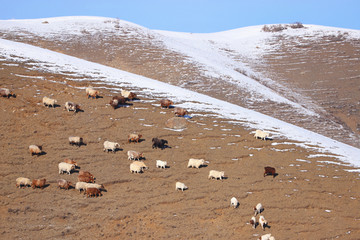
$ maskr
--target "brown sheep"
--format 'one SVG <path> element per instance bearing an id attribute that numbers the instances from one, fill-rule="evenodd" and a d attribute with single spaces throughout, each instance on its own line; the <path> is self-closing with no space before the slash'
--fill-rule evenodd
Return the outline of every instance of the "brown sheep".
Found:
<path id="1" fill-rule="evenodd" d="M 142 136 L 143 135 L 133 133 L 131 134 L 129 134 L 128 136 L 128 140 L 129 144 L 131 142 L 137 142 L 137 144 L 140 140 Z"/>
<path id="2" fill-rule="evenodd" d="M 87 197 L 91 197 L 96 196 L 94 197 L 102 196 L 102 194 L 100 190 L 96 188 L 86 188 L 85 192 L 87 196 Z"/>
<path id="3" fill-rule="evenodd" d="M 163 139 L 153 138 L 152 140 L 153 144 L 152 146 L 153 150 L 155 148 L 161 148 L 162 150 L 167 147 L 166 144 L 168 144 L 168 141 Z"/>
<path id="4" fill-rule="evenodd" d="M 75 161 L 71 159 L 66 158 L 66 159 L 63 160 L 63 162 L 71 164 L 75 164 L 73 165 L 78 166 L 76 161 Z"/>
<path id="5" fill-rule="evenodd" d="M 93 181 L 95 179 L 93 175 L 89 172 L 88 171 L 84 171 L 80 170 L 79 172 L 79 176 L 90 177 Z"/>
<path id="6" fill-rule="evenodd" d="M 78 175 L 78 181 L 80 182 L 93 183 L 95 182 L 93 177 L 81 175 Z"/>
<path id="7" fill-rule="evenodd" d="M 171 108 L 169 107 L 174 104 L 173 103 L 171 100 L 167 99 L 162 99 L 161 101 L 160 99 L 160 104 L 162 108 Z"/>
<path id="8" fill-rule="evenodd" d="M 44 188 L 46 183 L 46 179 L 44 178 L 42 179 L 33 179 L 32 182 L 31 186 L 33 189 L 37 188 L 37 187 L 42 189 Z"/>
<path id="9" fill-rule="evenodd" d="M 267 166 L 268 167 L 263 168 L 265 169 L 264 173 L 264 177 L 267 175 L 272 175 L 273 177 L 274 178 L 277 174 L 275 168 Z"/>
<path id="10" fill-rule="evenodd" d="M 63 179 L 58 179 L 60 180 L 57 180 L 58 185 L 60 189 L 64 189 L 68 190 L 72 185 L 72 183 L 68 181 Z"/>
<path id="11" fill-rule="evenodd" d="M 182 116 L 186 115 L 187 114 L 188 114 L 187 110 L 182 108 L 176 107 L 174 111 L 175 115 L 179 117 Z"/>

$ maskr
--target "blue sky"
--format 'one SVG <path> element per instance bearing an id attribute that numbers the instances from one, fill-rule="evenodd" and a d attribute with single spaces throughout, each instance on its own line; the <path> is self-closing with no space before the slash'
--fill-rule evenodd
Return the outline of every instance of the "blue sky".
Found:
<path id="1" fill-rule="evenodd" d="M 117 18 L 135 23 L 151 29 L 156 29 L 183 32 L 193 32 L 202 33 L 223 31 L 242 27 L 267 24 L 300 22 L 306 24 L 313 24 L 345 28 L 356 29 L 360 30 L 360 0 L 263 0 L 117 0 L 0 0 L 0 19 L 26 19 L 65 16 L 100 16 Z"/>

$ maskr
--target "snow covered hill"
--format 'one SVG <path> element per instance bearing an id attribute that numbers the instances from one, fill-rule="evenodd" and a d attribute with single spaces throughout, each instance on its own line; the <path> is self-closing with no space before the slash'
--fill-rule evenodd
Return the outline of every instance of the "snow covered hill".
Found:
<path id="1" fill-rule="evenodd" d="M 307 25 L 303 28 L 289 29 L 278 32 L 262 32 L 263 26 L 255 26 L 208 34 L 183 33 L 151 30 L 138 25 L 117 19 L 97 17 L 60 17 L 58 18 L 0 21 L 0 38 L 27 43 L 120 69 L 211 96 L 243 107 L 248 108 L 358 147 L 360 146 L 360 108 L 357 95 L 359 90 L 356 85 L 360 75 L 360 70 L 357 63 L 360 58 L 360 31 L 319 26 Z M 336 52 L 339 48 L 343 52 Z"/>
<path id="2" fill-rule="evenodd" d="M 104 82 L 114 86 L 114 88 L 131 88 L 139 92 L 145 96 L 156 98 L 168 97 L 172 99 L 180 106 L 186 107 L 192 111 L 197 111 L 206 112 L 216 117 L 220 117 L 225 118 L 234 123 L 253 129 L 260 128 L 271 132 L 274 138 L 288 139 L 298 141 L 299 146 L 312 149 L 315 145 L 317 150 L 329 156 L 337 158 L 356 167 L 360 167 L 360 163 L 358 157 L 360 154 L 360 149 L 356 148 L 307 130 L 246 108 L 199 93 L 141 76 L 120 70 L 48 50 L 26 44 L 1 39 L 0 42 L 0 53 L 1 59 L 15 61 L 24 64 L 26 68 L 57 73 L 61 73 L 69 75 L 69 79 L 81 81 L 81 80 L 94 81 L 95 84 Z"/>

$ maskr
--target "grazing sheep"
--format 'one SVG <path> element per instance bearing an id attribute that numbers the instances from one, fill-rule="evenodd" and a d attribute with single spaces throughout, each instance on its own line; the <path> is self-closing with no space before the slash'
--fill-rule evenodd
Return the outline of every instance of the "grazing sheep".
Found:
<path id="1" fill-rule="evenodd" d="M 129 144 L 131 142 L 137 142 L 137 144 L 140 140 L 142 136 L 143 135 L 133 133 L 131 134 L 129 134 L 128 136 L 128 140 Z"/>
<path id="2" fill-rule="evenodd" d="M 259 218 L 259 223 L 261 226 L 264 231 L 266 229 L 264 228 L 268 225 L 268 221 L 261 215 Z"/>
<path id="3" fill-rule="evenodd" d="M 81 111 L 81 109 L 79 105 L 72 102 L 66 102 L 65 105 L 64 109 L 65 107 L 65 111 L 66 109 L 69 113 L 69 111 L 74 111 L 74 113 L 78 113 L 76 112 Z"/>
<path id="4" fill-rule="evenodd" d="M 65 189 L 67 190 L 71 187 L 72 183 L 64 179 L 59 179 L 58 181 L 57 179 L 58 187 L 61 189 Z"/>
<path id="5" fill-rule="evenodd" d="M 264 210 L 264 209 L 261 203 L 258 203 L 254 208 L 254 216 L 258 216 L 256 215 L 259 214 L 263 212 Z"/>
<path id="6" fill-rule="evenodd" d="M 75 145 L 79 147 L 84 144 L 83 139 L 83 138 L 76 136 L 70 136 L 69 139 L 69 144 L 71 145 Z"/>
<path id="7" fill-rule="evenodd" d="M 204 166 L 205 160 L 203 159 L 196 159 L 190 158 L 188 162 L 188 163 L 187 167 L 200 168 L 203 164 Z"/>
<path id="8" fill-rule="evenodd" d="M 143 158 L 143 154 L 133 150 L 130 150 L 127 152 L 128 160 L 141 160 L 139 159 Z"/>
<path id="9" fill-rule="evenodd" d="M 250 221 L 250 223 L 255 230 L 257 224 L 255 216 L 253 216 Z"/>
<path id="10" fill-rule="evenodd" d="M 57 100 L 49 98 L 45 96 L 44 98 L 43 96 L 42 103 L 45 105 L 43 106 L 50 107 L 54 107 L 56 105 L 57 101 Z"/>
<path id="11" fill-rule="evenodd" d="M 120 96 L 115 96 L 110 100 L 109 104 L 113 107 L 114 110 L 120 105 L 118 104 L 123 105 L 126 103 L 126 99 L 124 97 Z"/>
<path id="12" fill-rule="evenodd" d="M 267 132 L 265 132 L 261 130 L 256 130 L 255 134 L 254 135 L 255 138 L 259 138 L 263 140 L 266 140 L 266 138 L 269 138 L 269 133 Z"/>
<path id="13" fill-rule="evenodd" d="M 169 108 L 172 104 L 173 106 L 173 102 L 171 100 L 167 99 L 162 99 L 161 101 L 160 99 L 160 104 L 162 108 Z"/>
<path id="14" fill-rule="evenodd" d="M 181 182 L 176 182 L 176 188 L 174 189 L 178 190 L 179 189 L 183 191 L 189 188 L 183 183 Z"/>
<path id="15" fill-rule="evenodd" d="M 16 187 L 22 188 L 20 187 L 24 186 L 22 187 L 31 186 L 31 180 L 28 178 L 20 177 L 16 179 Z"/>
<path id="16" fill-rule="evenodd" d="M 33 178 L 32 183 L 31 185 L 33 189 L 38 188 L 44 189 L 42 188 L 44 188 L 46 183 L 46 179 L 44 178 L 42 179 L 34 179 Z"/>
<path id="17" fill-rule="evenodd" d="M 124 105 L 126 102 L 126 98 L 125 98 L 122 96 L 115 96 L 111 99 L 113 100 L 117 100 L 118 102 L 118 104 Z"/>
<path id="18" fill-rule="evenodd" d="M 16 96 L 13 92 L 6 88 L 0 88 L 0 96 L 10 98 L 10 96 L 14 97 L 15 98 Z"/>
<path id="19" fill-rule="evenodd" d="M 187 110 L 182 108 L 176 107 L 174 110 L 175 115 L 179 117 L 184 116 L 188 114 Z"/>
<path id="20" fill-rule="evenodd" d="M 87 183 L 85 187 L 86 189 L 89 188 L 96 188 L 100 190 L 106 190 L 103 184 L 91 183 Z"/>
<path id="21" fill-rule="evenodd" d="M 76 161 L 75 161 L 67 158 L 63 160 L 63 162 L 71 164 L 75 164 L 73 165 L 78 166 Z"/>
<path id="22" fill-rule="evenodd" d="M 145 163 L 141 161 L 137 161 L 132 163 L 134 164 L 141 167 L 142 171 L 144 169 L 148 169 L 147 165 L 145 165 Z"/>
<path id="23" fill-rule="evenodd" d="M 64 163 L 66 162 L 62 162 L 58 164 L 59 172 L 59 174 L 63 174 L 61 173 L 66 172 L 70 175 L 72 170 L 76 169 L 75 168 L 75 165 L 74 164 Z"/>
<path id="24" fill-rule="evenodd" d="M 95 90 L 91 88 L 86 88 L 86 92 L 88 99 L 89 97 L 93 98 L 93 99 L 98 97 L 99 95 L 99 91 Z"/>
<path id="25" fill-rule="evenodd" d="M 93 175 L 94 174 L 89 173 L 91 172 L 85 171 L 80 170 L 79 172 L 79 176 L 86 176 L 92 178 L 94 180 L 95 179 Z"/>
<path id="26" fill-rule="evenodd" d="M 211 179 L 218 179 L 222 180 L 224 177 L 224 171 L 222 171 L 210 170 L 208 178 Z"/>
<path id="27" fill-rule="evenodd" d="M 93 177 L 89 176 L 82 175 L 78 175 L 78 182 L 94 183 L 94 181 L 95 181 Z"/>
<path id="28" fill-rule="evenodd" d="M 42 154 L 43 153 L 42 148 L 42 146 L 32 145 L 29 146 L 29 151 L 31 154 L 32 155 L 36 155 L 38 156 Z"/>
<path id="29" fill-rule="evenodd" d="M 85 89 L 86 93 L 87 97 L 92 89 L 93 91 L 93 88 L 94 87 L 90 86 Z"/>
<path id="30" fill-rule="evenodd" d="M 231 198 L 231 202 L 230 206 L 234 206 L 232 207 L 237 208 L 239 204 L 238 200 L 234 197 Z"/>
<path id="31" fill-rule="evenodd" d="M 121 95 L 125 98 L 129 100 L 132 100 L 136 98 L 138 96 L 134 93 L 129 91 L 123 90 L 121 90 Z"/>
<path id="32" fill-rule="evenodd" d="M 157 160 L 156 161 L 156 167 L 159 168 L 164 168 L 164 170 L 167 166 L 167 161 Z"/>
<path id="33" fill-rule="evenodd" d="M 275 239 L 270 233 L 268 234 L 263 235 L 258 239 L 261 240 L 275 240 Z"/>
<path id="34" fill-rule="evenodd" d="M 85 190 L 87 186 L 88 183 L 84 182 L 77 182 L 75 186 L 75 188 L 77 191 L 78 189 L 80 193 L 82 191 L 80 190 Z"/>
<path id="35" fill-rule="evenodd" d="M 142 171 L 142 167 L 138 166 L 140 165 L 134 164 L 137 162 L 132 162 L 134 163 L 130 164 L 130 172 L 133 173 L 141 173 Z"/>
<path id="36" fill-rule="evenodd" d="M 268 175 L 272 175 L 273 177 L 273 178 L 277 175 L 276 172 L 275 168 L 267 166 L 268 167 L 264 167 L 265 171 L 264 172 L 264 177 Z"/>
<path id="37" fill-rule="evenodd" d="M 117 108 L 119 103 L 118 100 L 114 99 L 116 100 L 110 100 L 109 104 L 113 107 L 114 110 Z"/>
<path id="38" fill-rule="evenodd" d="M 155 148 L 161 148 L 163 150 L 165 148 L 165 144 L 168 144 L 168 141 L 163 139 L 153 138 L 152 140 L 153 144 L 152 146 L 153 150 Z"/>
<path id="39" fill-rule="evenodd" d="M 88 198 L 89 197 L 93 197 L 96 196 L 94 197 L 102 196 L 102 194 L 100 190 L 96 188 L 86 188 L 85 192 Z"/>
<path id="40" fill-rule="evenodd" d="M 103 144 L 104 148 L 103 151 L 105 152 L 109 152 L 111 150 L 114 154 L 119 147 L 120 149 L 120 144 L 115 142 L 105 141 Z"/>

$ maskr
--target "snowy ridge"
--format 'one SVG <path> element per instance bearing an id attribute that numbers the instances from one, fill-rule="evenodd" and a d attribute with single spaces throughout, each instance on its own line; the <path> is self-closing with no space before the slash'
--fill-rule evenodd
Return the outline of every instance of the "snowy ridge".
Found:
<path id="1" fill-rule="evenodd" d="M 208 96 L 141 76 L 133 74 L 113 68 L 55 52 L 26 44 L 0 39 L 0 53 L 2 57 L 14 61 L 22 62 L 30 60 L 36 62 L 31 65 L 35 69 L 39 69 L 55 73 L 68 72 L 72 72 L 72 76 L 82 77 L 84 80 L 95 81 L 102 81 L 121 88 L 125 86 L 140 89 L 144 96 L 157 98 L 166 96 L 173 99 L 179 105 L 187 108 L 191 111 L 203 111 L 211 113 L 217 116 L 233 120 L 246 127 L 270 131 L 275 138 L 285 137 L 289 139 L 303 142 L 304 146 L 311 145 L 315 145 L 319 146 L 319 151 L 337 155 L 339 160 L 360 168 L 360 149 L 351 146 L 323 136 L 318 134 L 254 111 L 223 101 Z"/>

